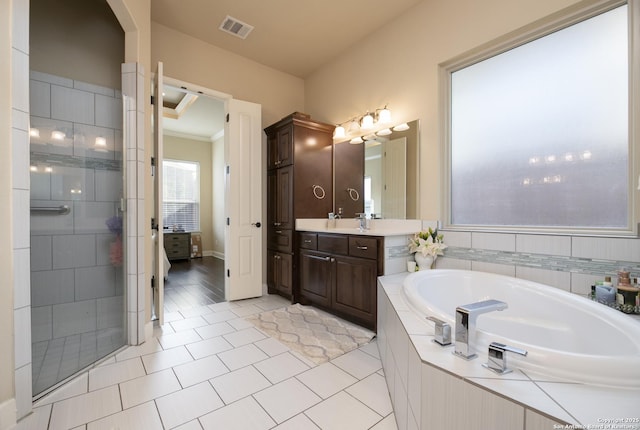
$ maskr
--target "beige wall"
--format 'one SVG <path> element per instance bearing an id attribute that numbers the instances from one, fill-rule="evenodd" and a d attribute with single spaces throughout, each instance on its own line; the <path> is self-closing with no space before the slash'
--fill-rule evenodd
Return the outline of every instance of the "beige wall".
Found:
<path id="1" fill-rule="evenodd" d="M 199 140 L 193 140 L 181 137 L 166 135 L 163 136 L 164 142 L 164 158 L 167 159 L 198 162 L 200 166 L 200 229 L 202 237 L 202 246 L 204 251 L 208 251 L 212 249 L 213 245 L 213 229 L 212 218 L 213 199 L 212 180 L 212 142 L 208 142 Z"/>
<path id="2" fill-rule="evenodd" d="M 433 161 L 439 159 L 438 96 L 438 64 L 577 2 L 573 0 L 489 0 L 485 1 L 461 0 L 454 2 L 425 0 L 394 21 L 355 46 L 333 62 L 324 66 L 305 81 L 306 112 L 318 120 L 333 123 L 342 122 L 358 114 L 389 104 L 395 123 L 420 119 L 420 166 L 430 166 L 420 170 L 420 206 L 418 214 L 422 219 L 439 219 L 440 185 L 438 164 Z"/>
<path id="3" fill-rule="evenodd" d="M 165 76 L 231 95 L 233 98 L 262 104 L 262 122 L 265 127 L 295 111 L 304 111 L 304 83 L 302 79 L 283 73 L 158 24 L 152 22 L 152 59 L 154 63 L 159 61 L 163 62 Z"/>
<path id="4" fill-rule="evenodd" d="M 219 258 L 224 258 L 225 248 L 225 209 L 224 205 L 225 177 L 224 136 L 213 141 L 213 164 L 212 168 L 213 174 L 213 246 L 212 250 L 214 255 Z"/>
<path id="5" fill-rule="evenodd" d="M 0 91 L 0 160 L 4 160 L 3 166 L 0 170 L 0 211 L 0 237 L 4 238 L 0 243 L 0 272 L 3 280 L 0 284 L 0 405 L 14 397 L 14 382 L 13 299 L 12 237 L 11 210 L 12 205 L 11 178 L 11 106 L 11 15 L 10 1 L 1 1 L 0 6 L 0 59 Z"/>

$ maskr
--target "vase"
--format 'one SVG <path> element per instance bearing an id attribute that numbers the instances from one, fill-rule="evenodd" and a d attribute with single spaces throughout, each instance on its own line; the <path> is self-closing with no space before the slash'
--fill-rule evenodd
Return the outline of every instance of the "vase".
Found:
<path id="1" fill-rule="evenodd" d="M 415 253 L 415 259 L 417 264 L 420 271 L 425 270 L 430 270 L 432 265 L 435 261 L 435 257 L 429 256 L 423 256 L 420 252 L 416 252 L 418 253 Z"/>

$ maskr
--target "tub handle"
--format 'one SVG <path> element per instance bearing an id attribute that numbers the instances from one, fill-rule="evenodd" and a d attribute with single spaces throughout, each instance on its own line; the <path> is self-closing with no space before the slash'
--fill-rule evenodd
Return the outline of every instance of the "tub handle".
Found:
<path id="1" fill-rule="evenodd" d="M 448 323 L 437 318 L 429 315 L 426 319 L 435 322 L 435 337 L 432 341 L 442 346 L 446 346 L 451 345 L 451 327 Z"/>
<path id="2" fill-rule="evenodd" d="M 527 357 L 528 351 L 496 342 L 492 342 L 489 346 L 488 351 L 488 362 L 482 365 L 492 371 L 501 375 L 509 373 L 513 371 L 507 367 L 507 352 L 515 353 Z"/>

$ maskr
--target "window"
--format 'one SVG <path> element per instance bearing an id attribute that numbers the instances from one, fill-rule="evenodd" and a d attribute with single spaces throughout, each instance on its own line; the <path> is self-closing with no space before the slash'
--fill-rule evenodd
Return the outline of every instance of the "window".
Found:
<path id="1" fill-rule="evenodd" d="M 164 226 L 169 228 L 176 227 L 185 231 L 200 231 L 200 191 L 199 164 L 195 162 L 171 160 L 163 160 L 163 222 Z"/>
<path id="2" fill-rule="evenodd" d="M 447 173 L 448 202 L 446 217 L 449 227 L 532 230 L 539 229 L 578 232 L 595 232 L 630 233 L 633 225 L 632 169 L 629 114 L 632 103 L 629 87 L 630 76 L 628 6 L 619 4 L 613 8 L 552 29 L 547 28 L 545 35 L 518 42 L 478 57 L 459 60 L 444 67 L 449 90 L 446 109 L 448 114 Z"/>

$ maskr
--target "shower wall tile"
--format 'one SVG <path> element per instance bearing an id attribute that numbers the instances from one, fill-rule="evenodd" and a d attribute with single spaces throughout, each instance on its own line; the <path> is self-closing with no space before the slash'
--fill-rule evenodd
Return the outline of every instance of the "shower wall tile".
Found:
<path id="1" fill-rule="evenodd" d="M 62 215 L 41 215 L 35 214 L 31 216 L 31 235 L 73 234 L 74 226 L 73 220 L 74 216 L 74 210 L 73 203 L 70 201 L 31 200 L 31 206 L 36 207 L 57 207 L 61 205 L 67 205 L 72 209 L 69 213 Z"/>
<path id="2" fill-rule="evenodd" d="M 12 161 L 13 165 L 29 166 L 29 140 L 27 131 L 13 128 L 12 131 Z M 30 180 L 29 169 L 22 168 L 14 170 L 12 175 L 13 179 L 13 188 L 28 190 Z"/>
<path id="3" fill-rule="evenodd" d="M 482 249 L 504 251 L 515 251 L 515 234 L 490 233 L 474 232 L 472 234 L 472 247 Z"/>
<path id="4" fill-rule="evenodd" d="M 98 266 L 94 267 L 75 269 L 75 299 L 79 301 L 107 297 L 111 297 L 115 295 L 115 269 L 110 266 Z"/>
<path id="5" fill-rule="evenodd" d="M 118 202 L 123 195 L 123 189 L 122 180 L 123 176 L 122 172 L 111 171 L 107 170 L 95 170 L 95 201 L 103 201 Z"/>
<path id="6" fill-rule="evenodd" d="M 13 47 L 29 55 L 29 29 L 28 25 L 22 25 L 29 22 L 29 1 L 11 1 L 12 9 L 12 21 L 16 24 L 12 26 L 12 38 L 11 42 Z"/>
<path id="7" fill-rule="evenodd" d="M 555 287 L 570 292 L 571 288 L 571 274 L 568 272 L 548 270 L 527 267 L 517 266 L 515 277 Z"/>
<path id="8" fill-rule="evenodd" d="M 60 269 L 96 266 L 96 240 L 95 235 L 83 235 L 77 234 L 75 235 L 69 235 L 53 236 L 52 242 L 53 256 L 53 269 Z"/>
<path id="9" fill-rule="evenodd" d="M 13 266 L 14 280 L 14 310 L 26 306 L 30 306 L 31 302 L 30 293 L 28 286 L 30 285 L 30 253 L 28 248 L 14 250 Z"/>
<path id="10" fill-rule="evenodd" d="M 28 73 L 30 74 L 30 79 L 33 80 L 50 83 L 50 84 L 54 84 L 60 86 L 71 88 L 73 87 L 73 80 L 71 79 L 49 74 L 47 73 L 32 70 Z"/>
<path id="11" fill-rule="evenodd" d="M 115 240 L 115 235 L 110 233 L 108 234 L 96 234 L 96 265 L 101 266 L 111 265 L 110 253 L 110 249 L 111 245 Z"/>
<path id="12" fill-rule="evenodd" d="M 112 96 L 107 96 L 96 94 L 96 99 L 95 124 L 99 126 L 112 128 L 115 129 L 122 129 L 122 101 L 120 98 L 116 98 Z"/>
<path id="13" fill-rule="evenodd" d="M 31 296 L 32 306 L 42 306 L 72 302 L 74 301 L 75 292 L 74 285 L 74 272 L 71 268 L 66 270 L 59 270 L 36 272 L 31 273 Z"/>
<path id="14" fill-rule="evenodd" d="M 63 87 L 56 85 L 51 85 L 51 118 L 85 124 L 95 124 L 95 94 L 84 91 Z"/>
<path id="15" fill-rule="evenodd" d="M 81 81 L 73 80 L 73 87 L 79 90 L 93 93 L 104 96 L 115 97 L 116 91 L 114 89 L 85 82 Z"/>
<path id="16" fill-rule="evenodd" d="M 31 361 L 31 343 L 27 336 L 14 336 L 15 360 L 15 369 L 26 365 Z M 16 333 L 31 333 L 31 319 L 29 306 L 14 310 L 14 329 Z"/>
<path id="17" fill-rule="evenodd" d="M 28 76 L 25 75 L 24 70 L 28 70 L 29 66 L 29 56 L 24 51 L 20 51 L 14 48 L 12 51 L 12 57 L 11 61 L 12 67 L 12 77 L 11 81 L 12 85 L 11 104 L 14 110 L 25 112 L 29 112 L 29 81 Z"/>
<path id="18" fill-rule="evenodd" d="M 39 167 L 37 172 L 31 171 L 30 174 L 30 182 L 31 186 L 30 193 L 30 198 L 33 200 L 51 200 L 51 173 L 45 172 L 43 167 Z"/>
<path id="19" fill-rule="evenodd" d="M 51 174 L 51 195 L 53 200 L 86 200 L 91 201 L 95 200 L 95 174 L 93 169 L 78 168 L 72 167 L 64 167 L 60 166 L 54 168 Z"/>
<path id="20" fill-rule="evenodd" d="M 105 221 L 115 214 L 115 204 L 111 202 L 74 202 L 74 224 L 76 233 L 108 233 L 109 231 Z"/>
<path id="21" fill-rule="evenodd" d="M 52 306 L 53 338 L 60 338 L 72 335 L 96 330 L 97 326 L 96 300 L 88 300 L 86 301 L 62 304 Z"/>
<path id="22" fill-rule="evenodd" d="M 31 332 L 32 340 L 31 338 L 32 343 L 51 340 L 52 338 L 53 329 L 52 318 L 52 306 L 45 306 L 41 307 L 31 307 L 31 322 L 32 328 Z"/>
<path id="23" fill-rule="evenodd" d="M 122 296 L 116 296 L 114 297 L 98 299 L 97 302 L 97 316 L 98 314 L 97 326 L 98 330 L 109 328 L 119 328 L 123 327 L 124 297 Z"/>
<path id="24" fill-rule="evenodd" d="M 50 118 L 51 116 L 51 85 L 48 83 L 32 80 L 30 82 L 30 115 L 41 117 Z"/>
<path id="25" fill-rule="evenodd" d="M 50 154 L 56 154 L 69 156 L 73 154 L 73 124 L 70 122 L 39 117 L 37 116 L 30 116 L 30 128 L 38 130 L 40 136 L 31 136 L 30 141 L 30 150 L 33 152 L 40 152 Z M 53 131 L 64 132 L 64 137 L 60 141 L 52 138 Z"/>
<path id="26" fill-rule="evenodd" d="M 31 241 L 31 270 L 35 271 L 52 270 L 53 266 L 52 245 L 52 241 L 51 236 L 32 236 Z"/>
<path id="27" fill-rule="evenodd" d="M 516 237 L 516 252 L 570 256 L 571 254 L 571 237 L 567 236 L 537 235 L 526 235 L 518 234 Z"/>
<path id="28" fill-rule="evenodd" d="M 105 159 L 114 159 L 115 139 L 114 129 L 111 128 L 99 127 L 92 125 L 80 124 L 76 123 L 74 126 L 74 133 L 73 154 L 78 157 L 87 157 Z M 104 146 L 96 144 L 96 139 L 104 139 Z"/>
<path id="29" fill-rule="evenodd" d="M 14 189 L 12 191 L 12 215 L 14 220 L 24 220 L 26 216 L 30 213 L 30 202 L 28 189 Z M 14 222 L 13 241 L 13 248 L 16 249 L 29 248 L 30 246 L 29 224 L 26 222 Z"/>

